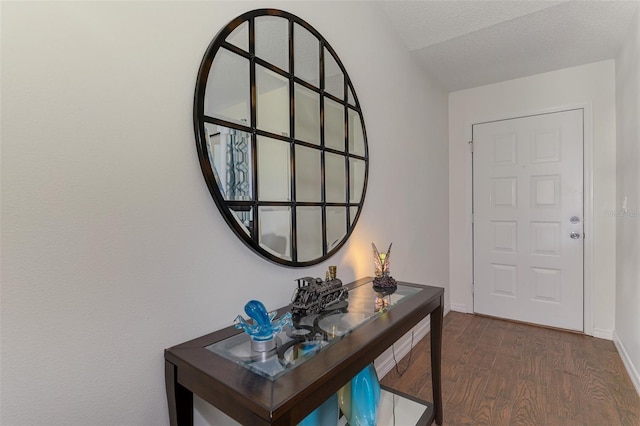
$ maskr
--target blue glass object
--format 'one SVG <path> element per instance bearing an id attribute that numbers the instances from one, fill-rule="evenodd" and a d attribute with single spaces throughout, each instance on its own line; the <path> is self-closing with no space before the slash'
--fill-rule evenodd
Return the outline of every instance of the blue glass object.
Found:
<path id="1" fill-rule="evenodd" d="M 301 421 L 297 426 L 332 426 L 338 424 L 339 416 L 338 395 L 335 393 L 325 401 L 321 406 L 316 409 Z"/>
<path id="2" fill-rule="evenodd" d="M 252 323 L 247 322 L 242 316 L 238 315 L 234 322 L 237 329 L 242 329 L 250 336 L 252 340 L 259 341 L 266 341 L 271 339 L 287 325 L 292 325 L 291 312 L 287 313 L 277 320 L 273 320 L 277 314 L 276 310 L 268 313 L 262 301 L 252 300 L 246 304 L 244 309 L 246 314 L 253 320 Z"/>
<path id="3" fill-rule="evenodd" d="M 350 418 L 348 418 L 349 425 L 354 426 L 375 426 L 377 410 L 379 404 L 381 391 L 379 381 L 373 364 L 372 363 L 355 376 L 351 381 L 351 407 Z"/>

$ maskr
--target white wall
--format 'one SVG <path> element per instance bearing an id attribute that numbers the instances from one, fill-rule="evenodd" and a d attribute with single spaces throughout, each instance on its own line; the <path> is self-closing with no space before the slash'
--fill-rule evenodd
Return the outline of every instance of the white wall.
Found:
<path id="1" fill-rule="evenodd" d="M 585 136 L 592 135 L 592 141 L 586 140 L 586 146 L 593 144 L 593 235 L 589 235 L 588 211 L 584 213 L 587 238 L 593 238 L 593 261 L 591 270 L 587 270 L 585 278 L 592 277 L 592 290 L 587 289 L 585 296 L 587 303 L 593 303 L 593 315 L 585 320 L 585 331 L 590 334 L 611 339 L 614 327 L 615 261 L 615 218 L 607 214 L 615 205 L 616 130 L 615 125 L 615 81 L 614 60 L 609 60 L 451 93 L 449 97 L 449 147 L 450 271 L 451 309 L 469 312 L 473 311 L 471 288 L 472 275 L 471 184 L 471 154 L 467 143 L 471 138 L 471 124 L 496 119 L 513 117 L 573 106 L 586 106 Z M 585 197 L 589 197 L 589 188 L 585 186 Z M 585 161 L 590 162 L 587 150 L 585 150 Z"/>
<path id="2" fill-rule="evenodd" d="M 617 248 L 616 277 L 617 281 L 616 292 L 616 315 L 614 340 L 640 395 L 640 225 L 640 47 L 640 10 L 635 16 L 626 42 L 616 60 L 617 141 L 617 199 L 616 208 L 617 220 L 616 225 Z M 626 197 L 626 211 L 622 208 Z"/>
<path id="3" fill-rule="evenodd" d="M 159 425 L 168 423 L 164 385 L 163 349 L 230 324 L 249 298 L 261 299 L 270 310 L 289 302 L 297 276 L 324 276 L 327 265 L 338 265 L 338 275 L 345 281 L 372 274 L 371 240 L 381 247 L 393 241 L 392 274 L 402 280 L 448 286 L 447 94 L 427 80 L 381 14 L 371 4 L 359 2 L 269 3 L 295 13 L 315 26 L 335 48 L 352 78 L 364 112 L 371 156 L 369 186 L 364 211 L 351 239 L 338 254 L 324 264 L 302 270 L 276 266 L 252 253 L 228 228 L 210 196 L 200 172 L 192 128 L 192 101 L 197 70 L 206 47 L 220 28 L 242 12 L 265 5 L 261 2 L 2 2 L 2 319 L 1 424 L 62 425 Z"/>

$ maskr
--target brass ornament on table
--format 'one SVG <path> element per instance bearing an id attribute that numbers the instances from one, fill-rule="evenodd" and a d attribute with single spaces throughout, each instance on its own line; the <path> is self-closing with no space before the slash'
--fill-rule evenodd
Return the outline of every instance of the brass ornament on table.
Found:
<path id="1" fill-rule="evenodd" d="M 373 283 L 374 290 L 382 292 L 388 290 L 397 288 L 397 281 L 390 276 L 390 256 L 392 244 L 391 242 L 386 253 L 380 253 L 374 243 L 372 243 L 373 253 L 375 268 L 375 276 Z"/>
<path id="2" fill-rule="evenodd" d="M 337 275 L 337 266 L 329 266 L 328 273 L 329 273 L 329 277 L 331 280 L 336 279 Z"/>

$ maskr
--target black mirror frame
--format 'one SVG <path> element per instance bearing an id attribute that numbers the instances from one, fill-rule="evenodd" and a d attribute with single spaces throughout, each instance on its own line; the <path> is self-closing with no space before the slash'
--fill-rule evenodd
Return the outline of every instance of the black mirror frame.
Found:
<path id="1" fill-rule="evenodd" d="M 367 137 L 363 114 L 354 88 L 346 70 L 336 53 L 320 33 L 304 20 L 290 13 L 275 9 L 257 9 L 245 13 L 234 19 L 221 29 L 207 48 L 199 69 L 195 88 L 193 118 L 196 143 L 201 169 L 208 188 L 217 206 L 227 223 L 238 237 L 257 254 L 277 264 L 293 267 L 305 267 L 317 264 L 333 256 L 347 241 L 355 228 L 363 207 L 367 188 L 369 164 Z M 297 146 L 310 146 L 304 142 L 290 137 L 275 135 L 256 128 L 256 79 L 255 75 L 256 63 L 288 78 L 289 82 L 290 110 L 290 127 L 294 121 L 294 84 L 299 84 L 320 94 L 321 138 L 320 151 L 339 154 L 345 157 L 346 169 L 346 195 L 344 203 L 331 203 L 325 201 L 325 162 L 322 154 L 321 169 L 322 201 L 318 203 L 297 202 L 293 199 L 286 202 L 266 202 L 258 200 L 257 187 L 255 184 L 252 201 L 225 201 L 218 185 L 209 158 L 205 123 L 215 124 L 248 132 L 251 136 L 251 149 L 255 154 L 257 136 L 262 135 L 290 142 L 292 151 Z M 214 58 L 221 47 L 250 60 L 251 120 L 250 126 L 243 126 L 217 118 L 205 116 L 205 95 L 208 77 Z M 288 20 L 289 28 L 289 71 L 284 71 L 255 56 L 255 30 L 254 19 L 261 16 L 278 16 Z M 258 205 L 291 207 L 291 260 L 278 257 L 260 246 L 258 232 L 259 212 Z M 316 88 L 293 74 L 293 29 L 294 23 L 302 26 L 319 39 L 320 88 Z M 313 260 L 297 261 L 296 214 L 296 206 L 322 206 L 322 256 Z M 339 103 L 345 107 L 345 151 L 340 152 L 324 147 L 324 97 Z M 332 250 L 327 250 L 327 235 L 326 208 L 334 206 L 346 207 L 346 235 Z M 324 91 L 324 56 L 325 48 L 332 55 L 343 74 L 343 100 Z M 357 112 L 360 118 L 364 141 L 364 156 L 349 153 L 347 116 L 349 110 Z M 350 201 L 350 187 L 349 183 L 350 171 L 349 159 L 363 160 L 365 165 L 362 195 L 358 203 Z M 228 36 L 244 22 L 248 22 L 249 40 L 249 53 L 225 41 Z M 241 208 L 253 208 L 253 219 L 251 231 L 248 235 L 234 217 L 230 207 Z M 254 154 L 252 158 L 254 184 L 257 180 L 256 166 L 257 160 Z M 295 173 L 291 173 L 292 190 L 295 194 Z M 351 207 L 358 207 L 353 219 Z M 291 160 L 293 171 L 295 160 L 293 156 Z"/>

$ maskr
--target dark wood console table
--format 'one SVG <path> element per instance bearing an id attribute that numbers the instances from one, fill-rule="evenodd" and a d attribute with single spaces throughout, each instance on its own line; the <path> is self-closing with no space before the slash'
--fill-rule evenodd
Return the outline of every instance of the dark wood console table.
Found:
<path id="1" fill-rule="evenodd" d="M 421 421 L 442 423 L 441 356 L 444 292 L 442 288 L 399 282 L 399 288 L 410 289 L 406 296 L 399 295 L 394 303 L 384 312 L 370 313 L 366 320 L 296 366 L 270 378 L 258 373 L 240 362 L 235 362 L 212 349 L 221 342 L 243 337 L 237 335 L 243 332 L 231 326 L 165 350 L 165 378 L 171 425 L 193 425 L 193 394 L 196 394 L 240 423 L 255 425 L 264 424 L 295 425 L 326 400 L 424 318 L 430 314 L 430 337 L 434 404 L 429 404 Z M 369 277 L 347 285 L 354 305 L 371 306 L 372 312 L 375 296 Z M 279 309 L 278 317 L 289 310 L 289 306 Z"/>

